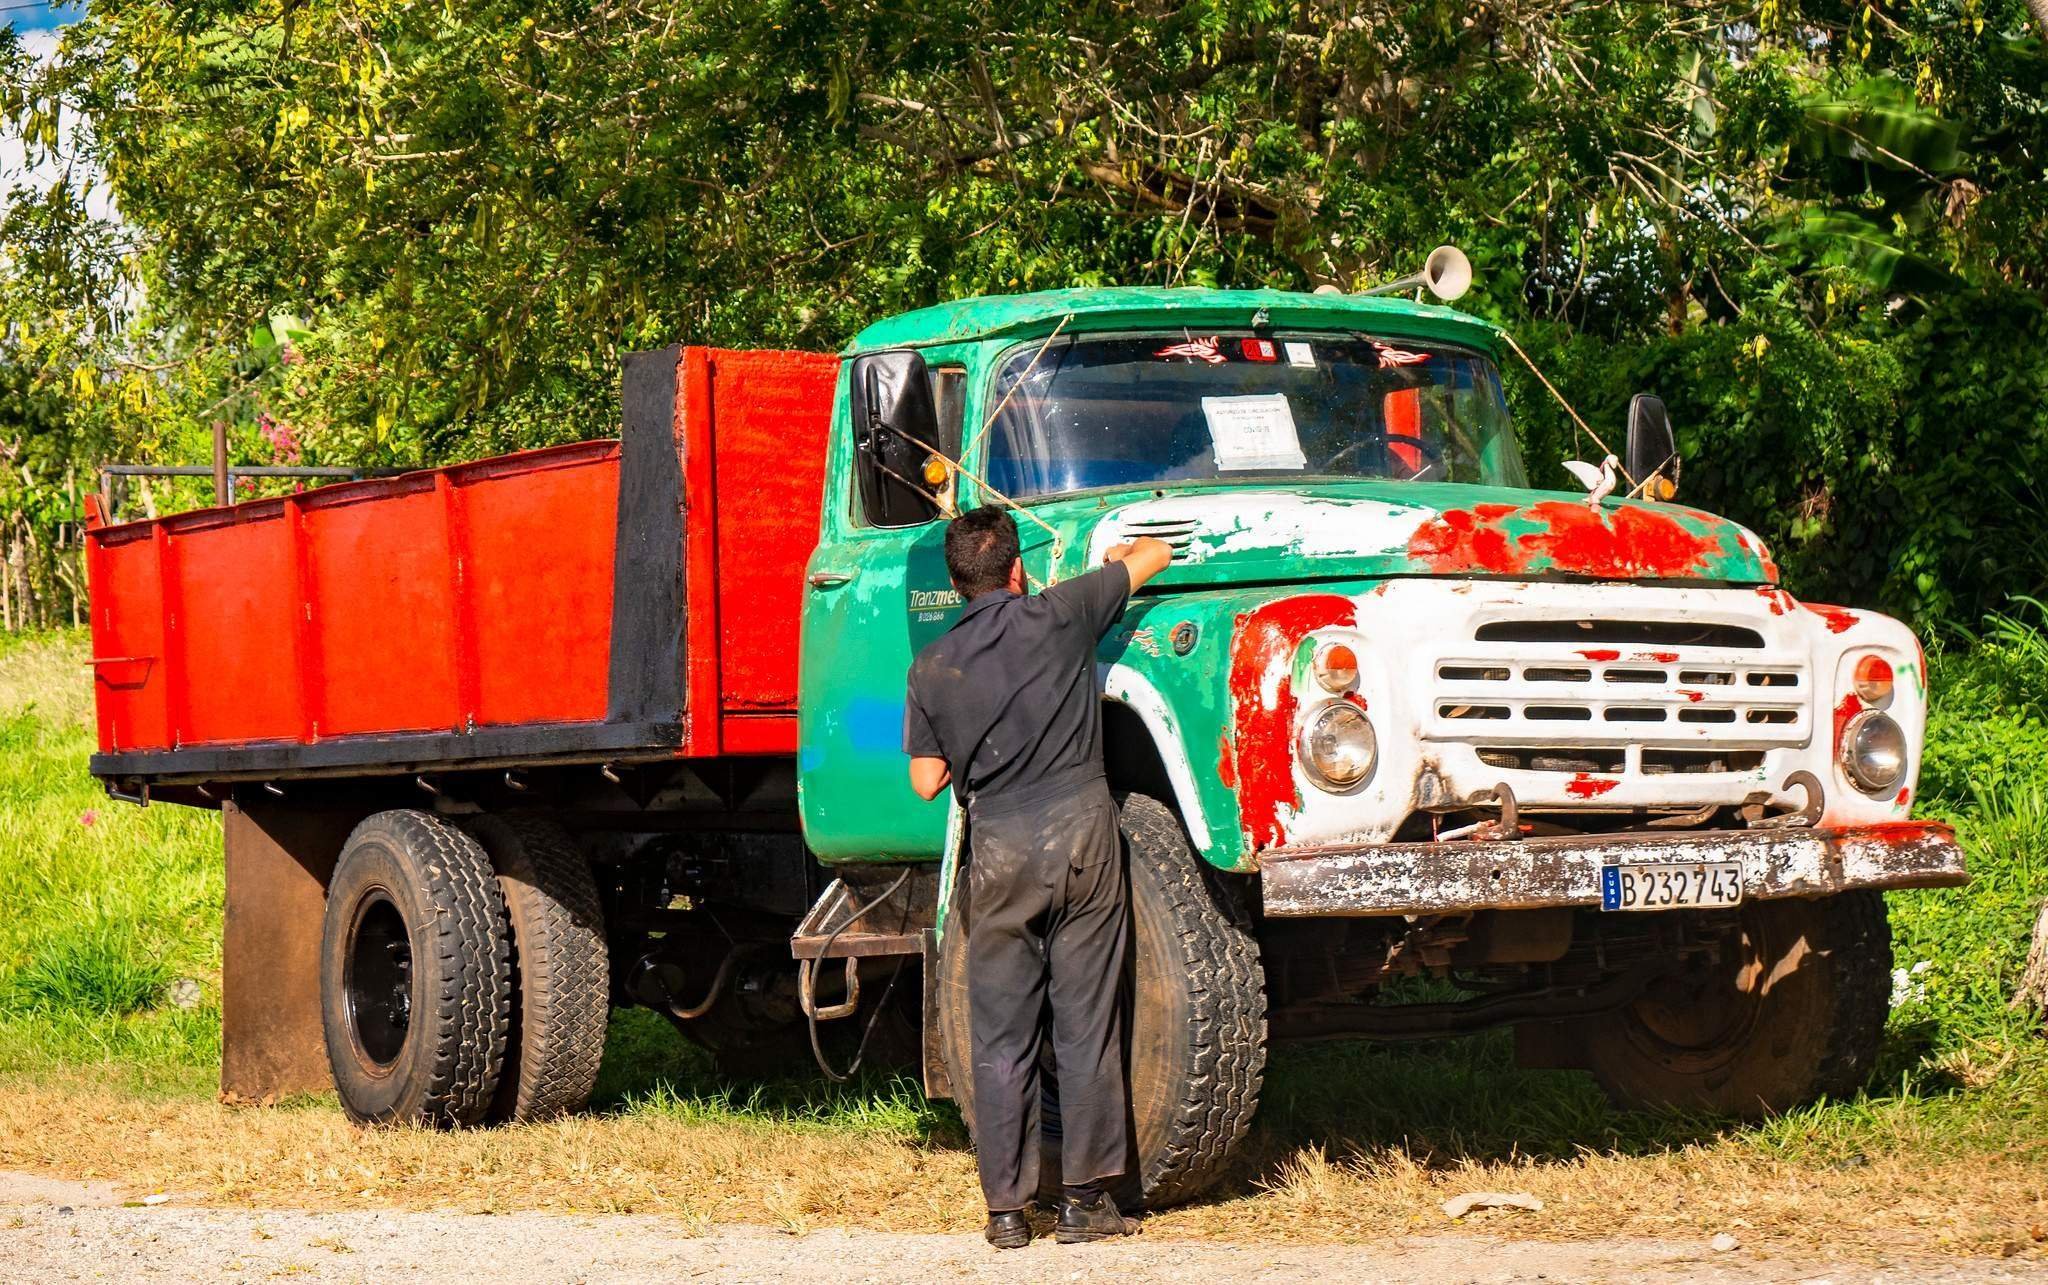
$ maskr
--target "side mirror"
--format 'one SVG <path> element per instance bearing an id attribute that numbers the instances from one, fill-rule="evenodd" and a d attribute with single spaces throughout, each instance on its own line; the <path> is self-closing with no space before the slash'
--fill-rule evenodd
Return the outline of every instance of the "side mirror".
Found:
<path id="1" fill-rule="evenodd" d="M 1661 473 L 1658 480 L 1643 487 L 1644 498 L 1668 499 L 1675 495 L 1679 464 L 1675 439 L 1666 407 L 1660 398 L 1649 394 L 1638 394 L 1631 401 L 1627 423 L 1626 470 L 1639 486 L 1653 474 Z"/>
<path id="2" fill-rule="evenodd" d="M 860 500 L 869 524 L 882 527 L 900 527 L 925 522 L 938 513 L 923 477 L 926 462 L 934 455 L 944 455 L 930 374 L 923 356 L 914 350 L 891 350 L 856 358 L 851 373 L 851 410 Z"/>

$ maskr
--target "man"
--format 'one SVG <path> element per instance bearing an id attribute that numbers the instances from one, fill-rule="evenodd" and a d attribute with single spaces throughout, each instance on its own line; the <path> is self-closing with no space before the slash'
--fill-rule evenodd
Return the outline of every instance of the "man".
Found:
<path id="1" fill-rule="evenodd" d="M 1025 1213 L 1039 1182 L 1041 1013 L 1049 1000 L 1061 1115 L 1063 1195 L 1055 1233 L 1060 1244 L 1093 1241 L 1136 1231 L 1102 1187 L 1129 1167 L 1119 996 L 1128 939 L 1128 912 L 1117 810 L 1106 786 L 1095 650 L 1136 589 L 1168 566 L 1171 548 L 1145 537 L 1109 550 L 1105 566 L 1027 596 L 1016 525 L 1005 511 L 984 507 L 959 515 L 946 529 L 945 555 L 952 583 L 967 601 L 952 628 L 920 652 L 909 674 L 904 737 L 912 787 L 929 800 L 951 783 L 968 816 L 972 855 L 966 870 L 969 990 L 978 1163 L 989 1216 L 984 1236 L 999 1248 L 1022 1248 L 1032 1235 Z"/>

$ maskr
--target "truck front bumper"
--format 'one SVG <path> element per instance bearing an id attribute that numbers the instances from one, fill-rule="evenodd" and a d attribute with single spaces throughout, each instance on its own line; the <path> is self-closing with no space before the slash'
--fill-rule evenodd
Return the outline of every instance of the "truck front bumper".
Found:
<path id="1" fill-rule="evenodd" d="M 1826 896 L 1853 889 L 1956 886 L 1968 882 L 1962 852 L 1947 825 L 1904 821 L 1856 828 L 1649 833 L 1557 838 L 1386 845 L 1338 844 L 1274 848 L 1260 856 L 1264 914 L 1274 917 L 1428 915 L 1480 910 L 1599 905 L 1601 870 L 1606 865 L 1663 862 L 1741 862 L 1744 899 Z"/>

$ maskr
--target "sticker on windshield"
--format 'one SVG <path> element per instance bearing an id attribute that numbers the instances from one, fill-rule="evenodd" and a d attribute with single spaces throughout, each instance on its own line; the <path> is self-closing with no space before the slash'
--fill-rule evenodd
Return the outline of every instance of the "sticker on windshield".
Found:
<path id="1" fill-rule="evenodd" d="M 1379 365 L 1383 368 L 1416 365 L 1426 362 L 1432 358 L 1430 354 L 1399 349 L 1374 340 L 1373 346 L 1379 356 Z"/>
<path id="2" fill-rule="evenodd" d="M 1223 364 L 1227 359 L 1220 349 L 1220 341 L 1218 337 L 1190 338 L 1184 342 L 1170 345 L 1157 351 L 1154 356 L 1161 358 L 1172 358 L 1183 357 L 1202 361 L 1211 364 Z"/>
<path id="3" fill-rule="evenodd" d="M 1281 394 L 1233 396 L 1205 396 L 1200 400 L 1213 442 L 1215 467 L 1219 472 L 1255 470 L 1305 470 L 1306 464 L 1288 399 Z"/>
<path id="4" fill-rule="evenodd" d="M 1311 343 L 1303 341 L 1286 341 L 1283 346 L 1290 366 L 1304 368 L 1314 368 L 1315 362 Z"/>

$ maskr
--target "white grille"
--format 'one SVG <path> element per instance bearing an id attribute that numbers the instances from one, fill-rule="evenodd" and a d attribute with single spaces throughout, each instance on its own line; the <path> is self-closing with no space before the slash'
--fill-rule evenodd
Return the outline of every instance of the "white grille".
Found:
<path id="1" fill-rule="evenodd" d="M 1803 655 L 1773 647 L 1753 632 L 1666 621 L 1585 621 L 1580 629 L 1563 629 L 1552 619 L 1517 640 L 1479 641 L 1517 633 L 1494 621 L 1431 669 L 1430 702 L 1423 715 L 1426 738 L 1470 743 L 1491 766 L 1529 771 L 1643 774 L 1754 772 L 1767 750 L 1805 745 L 1811 734 L 1812 682 Z M 1685 637 L 1706 638 L 1706 643 L 1670 640 Z M 1649 646 L 1621 638 L 1653 638 Z"/>

